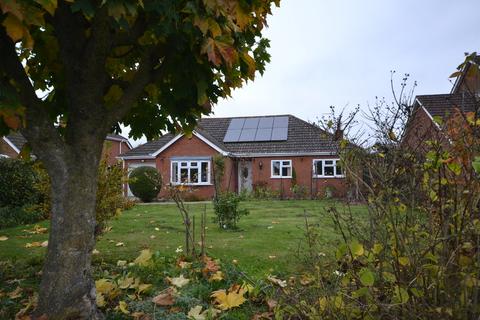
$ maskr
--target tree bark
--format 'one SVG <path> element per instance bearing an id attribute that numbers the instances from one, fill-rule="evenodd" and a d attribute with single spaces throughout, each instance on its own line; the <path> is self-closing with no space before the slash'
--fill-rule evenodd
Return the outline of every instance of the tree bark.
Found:
<path id="1" fill-rule="evenodd" d="M 97 310 L 95 284 L 92 276 L 91 263 L 91 253 L 95 244 L 94 234 L 95 224 L 95 209 L 97 185 L 98 165 L 101 152 L 82 152 L 82 148 L 77 148 L 81 151 L 66 152 L 64 161 L 56 161 L 52 163 L 47 159 L 45 165 L 51 178 L 52 192 L 52 210 L 49 243 L 40 287 L 39 302 L 35 315 L 39 317 L 45 314 L 50 320 L 63 319 L 103 319 L 102 314 Z"/>

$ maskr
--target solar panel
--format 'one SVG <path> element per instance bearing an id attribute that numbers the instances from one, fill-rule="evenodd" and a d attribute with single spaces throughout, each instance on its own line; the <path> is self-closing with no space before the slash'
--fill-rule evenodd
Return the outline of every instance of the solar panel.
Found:
<path id="1" fill-rule="evenodd" d="M 272 128 L 261 128 L 259 127 L 256 134 L 255 139 L 255 141 L 270 141 L 271 139 L 272 132 Z"/>
<path id="2" fill-rule="evenodd" d="M 276 128 L 288 128 L 288 117 L 283 116 L 281 117 L 275 117 L 274 119 L 274 123 L 273 127 Z"/>
<path id="3" fill-rule="evenodd" d="M 226 134 L 224 138 L 224 142 L 238 142 L 240 135 L 242 131 L 241 129 L 229 129 Z"/>
<path id="4" fill-rule="evenodd" d="M 239 142 L 246 142 L 253 141 L 255 140 L 255 136 L 257 129 L 243 129 L 240 135 Z"/>
<path id="5" fill-rule="evenodd" d="M 272 132 L 271 141 L 280 141 L 287 140 L 288 130 L 288 128 L 273 128 Z"/>
<path id="6" fill-rule="evenodd" d="M 259 118 L 248 118 L 244 120 L 246 121 L 245 122 L 243 128 L 246 129 L 257 129 L 259 122 Z"/>
<path id="7" fill-rule="evenodd" d="M 228 129 L 242 129 L 244 124 L 245 120 L 244 118 L 239 118 L 235 119 L 232 119 L 231 121 Z"/>
<path id="8" fill-rule="evenodd" d="M 261 117 L 259 123 L 258 128 L 272 128 L 273 126 L 273 122 L 274 118 L 272 117 L 263 117 L 262 119 Z"/>
<path id="9" fill-rule="evenodd" d="M 280 141 L 287 140 L 288 132 L 288 126 L 289 116 L 277 116 L 275 117 L 264 117 L 242 118 L 236 118 L 231 120 L 223 141 L 226 142 L 238 142 L 267 141 Z"/>

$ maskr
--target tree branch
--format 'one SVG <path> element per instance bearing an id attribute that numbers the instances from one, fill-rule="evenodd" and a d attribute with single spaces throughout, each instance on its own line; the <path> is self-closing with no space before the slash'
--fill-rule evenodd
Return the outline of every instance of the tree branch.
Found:
<path id="1" fill-rule="evenodd" d="M 3 59 L 0 59 L 0 71 L 5 74 L 8 78 L 14 81 L 14 86 L 17 92 L 17 99 L 26 109 L 26 126 L 20 130 L 30 143 L 35 154 L 45 161 L 46 166 L 49 159 L 63 160 L 62 153 L 64 149 L 64 144 L 57 130 L 56 130 L 43 105 L 43 101 L 37 97 L 35 90 L 22 65 L 17 55 L 14 43 L 6 33 L 4 28 L 0 26 L 0 55 Z"/>

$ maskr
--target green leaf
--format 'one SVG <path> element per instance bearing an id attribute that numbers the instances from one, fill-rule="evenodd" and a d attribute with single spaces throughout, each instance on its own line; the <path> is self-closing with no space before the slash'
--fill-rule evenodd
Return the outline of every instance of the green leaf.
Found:
<path id="1" fill-rule="evenodd" d="M 476 173 L 479 174 L 480 172 L 480 157 L 478 156 L 476 156 L 474 160 L 473 162 L 472 160 L 472 166 Z"/>
<path id="2" fill-rule="evenodd" d="M 375 278 L 373 272 L 372 272 L 368 269 L 365 268 L 360 271 L 360 275 L 359 273 L 361 283 L 365 286 L 372 286 L 374 283 Z"/>
<path id="3" fill-rule="evenodd" d="M 393 298 L 394 302 L 399 303 L 404 303 L 408 302 L 409 298 L 409 295 L 406 289 L 403 288 L 398 286 L 395 286 L 394 290 L 394 294 Z"/>
<path id="4" fill-rule="evenodd" d="M 353 255 L 357 257 L 363 255 L 364 253 L 364 249 L 363 245 L 358 242 L 357 240 L 353 240 L 350 245 L 350 249 Z"/>

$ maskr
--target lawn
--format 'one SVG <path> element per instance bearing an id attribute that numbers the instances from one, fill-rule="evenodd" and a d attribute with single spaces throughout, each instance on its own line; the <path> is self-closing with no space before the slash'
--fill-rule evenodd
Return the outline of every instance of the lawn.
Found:
<path id="1" fill-rule="evenodd" d="M 260 277 L 272 273 L 288 273 L 295 272 L 299 266 L 297 254 L 299 245 L 303 239 L 304 211 L 308 214 L 309 222 L 318 225 L 322 247 L 322 252 L 331 253 L 338 236 L 325 209 L 331 202 L 309 200 L 293 201 L 247 201 L 242 203 L 242 207 L 248 208 L 251 213 L 240 220 L 238 231 L 222 231 L 212 222 L 213 210 L 211 203 L 187 204 L 192 214 L 199 215 L 207 207 L 207 246 L 209 255 L 220 259 L 225 262 L 238 261 L 238 266 L 252 276 Z M 130 260 L 136 257 L 140 250 L 147 248 L 166 256 L 176 255 L 176 249 L 184 244 L 184 233 L 181 219 L 175 204 L 150 204 L 136 206 L 130 210 L 123 212 L 120 217 L 111 221 L 111 230 L 103 235 L 99 240 L 96 247 L 99 253 L 95 255 L 94 261 L 116 262 L 118 260 Z M 7 236 L 8 240 L 0 242 L 0 260 L 8 260 L 15 262 L 39 261 L 45 253 L 45 248 L 39 247 L 26 248 L 27 243 L 47 241 L 48 234 L 29 234 L 27 230 L 32 230 L 33 225 L 0 230 L 0 236 Z M 364 206 L 355 206 L 352 210 L 361 216 L 365 211 Z M 48 228 L 48 221 L 38 224 Z M 124 246 L 116 246 L 120 241 Z"/>

